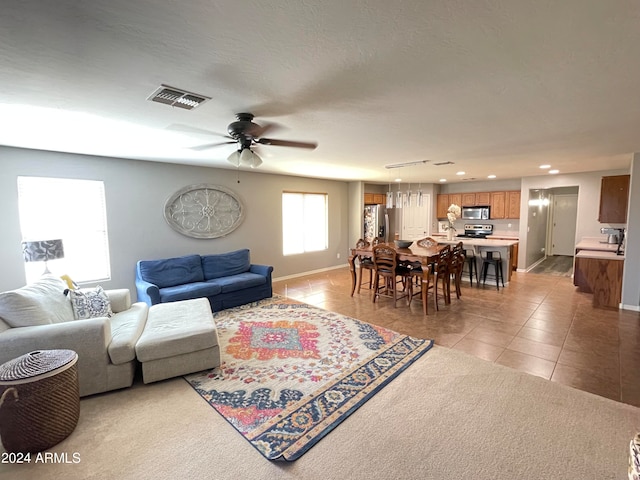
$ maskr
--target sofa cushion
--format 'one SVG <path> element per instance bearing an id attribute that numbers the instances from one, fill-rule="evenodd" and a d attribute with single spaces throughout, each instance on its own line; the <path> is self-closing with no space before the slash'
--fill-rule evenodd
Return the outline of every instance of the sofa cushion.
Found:
<path id="1" fill-rule="evenodd" d="M 139 262 L 140 271 L 143 280 L 156 285 L 160 288 L 169 287 L 196 282 L 202 282 L 204 279 L 201 260 L 199 255 L 190 255 L 186 256 L 166 259 L 142 261 Z"/>
<path id="2" fill-rule="evenodd" d="M 221 287 L 222 286 L 203 282 L 194 283 L 163 288 L 159 290 L 161 302 L 171 302 L 181 300 L 193 299 L 201 297 L 207 297 L 221 293 Z"/>
<path id="3" fill-rule="evenodd" d="M 267 280 L 264 276 L 254 273 L 247 272 L 239 274 L 210 280 L 206 282 L 213 285 L 218 285 L 221 289 L 222 293 L 232 292 L 266 284 Z"/>
<path id="4" fill-rule="evenodd" d="M 74 320 L 73 310 L 70 301 L 64 293 L 67 284 L 59 277 L 52 275 L 45 275 L 32 284 L 13 290 L 0 293 L 0 317 L 11 327 L 17 327 L 43 325 Z"/>
<path id="5" fill-rule="evenodd" d="M 123 364 L 131 361 L 135 359 L 135 345 L 143 331 L 146 322 L 149 306 L 143 302 L 137 302 L 128 309 L 119 313 L 115 313 L 110 319 L 111 331 L 111 341 L 108 347 L 108 352 L 112 363 L 116 365 Z"/>
<path id="6" fill-rule="evenodd" d="M 109 298 L 101 286 L 98 286 L 94 289 L 73 289 L 69 290 L 69 295 L 73 310 L 75 319 L 83 319 L 101 317 L 111 317 L 113 314 Z"/>
<path id="7" fill-rule="evenodd" d="M 202 265 L 204 273 L 204 279 L 207 280 L 234 275 L 241 273 L 246 272 L 250 269 L 250 253 L 249 249 L 243 249 L 235 251 L 219 254 L 214 254 L 202 256 Z"/>

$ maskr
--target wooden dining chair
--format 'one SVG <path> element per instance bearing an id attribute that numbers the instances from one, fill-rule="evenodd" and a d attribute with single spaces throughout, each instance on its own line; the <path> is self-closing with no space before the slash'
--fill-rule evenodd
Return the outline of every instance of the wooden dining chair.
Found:
<path id="1" fill-rule="evenodd" d="M 451 247 L 450 245 L 445 245 L 440 251 L 434 269 L 434 293 L 436 310 L 439 310 L 438 299 L 438 281 L 441 280 L 442 286 L 443 297 L 446 304 L 450 303 L 450 281 Z"/>
<path id="2" fill-rule="evenodd" d="M 449 268 L 449 283 L 452 279 L 453 281 L 457 299 L 461 298 L 461 281 L 463 269 L 465 261 L 465 253 L 463 247 L 463 243 L 460 242 L 452 247 L 450 255 L 451 258 Z M 448 286 L 447 291 L 449 298 L 450 303 L 450 286 Z"/>
<path id="3" fill-rule="evenodd" d="M 374 278 L 373 293 L 373 303 L 379 296 L 387 296 L 393 298 L 395 308 L 398 300 L 404 298 L 411 298 L 412 288 L 409 268 L 398 266 L 397 257 L 397 251 L 392 247 L 385 244 L 380 244 L 373 247 Z M 402 294 L 399 293 L 399 283 L 402 288 Z M 379 284 L 382 278 L 383 284 Z"/>
<path id="4" fill-rule="evenodd" d="M 410 274 L 413 281 L 411 284 L 411 294 L 409 298 L 409 307 L 414 297 L 416 297 L 421 301 L 423 291 L 426 291 L 427 298 L 430 292 L 434 302 L 434 306 L 437 311 L 437 301 L 436 299 L 434 285 L 438 285 L 435 282 L 435 262 L 431 264 L 422 266 L 418 262 L 418 266 L 412 264 L 410 268 Z M 425 312 L 428 316 L 428 302 L 424 307 Z M 427 273 L 426 277 L 424 274 L 425 270 Z"/>
<path id="5" fill-rule="evenodd" d="M 374 268 L 373 259 L 371 256 L 358 255 L 357 259 L 358 259 L 360 274 L 359 276 L 360 280 L 358 284 L 357 293 L 360 293 L 361 285 L 363 284 L 364 276 L 364 272 L 367 271 L 369 272 L 368 288 L 371 289 L 373 284 L 373 272 Z M 363 248 L 367 247 L 371 244 L 364 239 L 359 239 L 356 244 L 356 248 Z"/>

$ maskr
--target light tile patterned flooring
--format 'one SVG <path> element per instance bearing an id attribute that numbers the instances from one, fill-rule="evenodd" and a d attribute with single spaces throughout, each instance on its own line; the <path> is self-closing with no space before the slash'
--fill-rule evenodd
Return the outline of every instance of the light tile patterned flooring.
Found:
<path id="1" fill-rule="evenodd" d="M 440 302 L 440 310 L 435 312 L 430 297 L 429 316 L 422 315 L 422 302 L 414 300 L 409 308 L 404 300 L 399 300 L 395 309 L 391 298 L 382 298 L 373 303 L 369 289 L 364 285 L 359 295 L 350 296 L 351 278 L 347 267 L 320 273 L 274 282 L 274 292 L 304 302 L 420 338 L 432 338 L 439 345 L 463 351 L 474 356 L 625 403 L 640 406 L 640 312 L 592 308 L 590 294 L 577 292 L 570 277 L 515 272 L 509 284 L 497 292 L 495 284 L 477 287 L 463 281 L 461 298 L 457 299 L 453 292 L 450 306 Z"/>

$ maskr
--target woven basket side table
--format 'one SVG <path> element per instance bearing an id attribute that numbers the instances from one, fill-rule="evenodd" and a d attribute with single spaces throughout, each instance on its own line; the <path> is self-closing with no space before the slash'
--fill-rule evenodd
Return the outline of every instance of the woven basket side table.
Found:
<path id="1" fill-rule="evenodd" d="M 49 449 L 70 435 L 77 425 L 80 410 L 78 377 L 77 372 L 77 353 L 71 350 L 43 350 L 29 353 L 8 362 L 0 366 L 0 439 L 7 452 L 34 453 Z"/>

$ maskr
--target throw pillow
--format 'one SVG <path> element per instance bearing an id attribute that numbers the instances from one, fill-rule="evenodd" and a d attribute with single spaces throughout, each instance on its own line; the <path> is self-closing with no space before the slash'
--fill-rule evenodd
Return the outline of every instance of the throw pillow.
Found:
<path id="1" fill-rule="evenodd" d="M 76 319 L 83 319 L 99 317 L 110 317 L 113 315 L 109 299 L 101 286 L 97 286 L 94 290 L 82 289 L 76 289 L 68 291 L 73 309 L 74 315 Z"/>
<path id="2" fill-rule="evenodd" d="M 33 283 L 18 289 L 0 293 L 0 316 L 10 327 L 22 327 L 63 322 L 73 320 L 74 316 L 69 300 L 63 293 L 66 285 L 62 279 L 53 275 L 44 275 Z"/>

